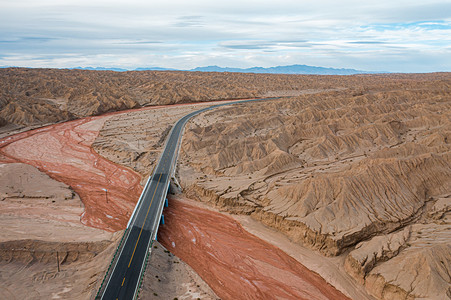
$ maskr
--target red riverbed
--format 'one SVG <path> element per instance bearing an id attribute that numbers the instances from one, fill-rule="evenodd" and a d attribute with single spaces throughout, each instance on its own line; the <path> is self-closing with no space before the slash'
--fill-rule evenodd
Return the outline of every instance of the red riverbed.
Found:
<path id="1" fill-rule="evenodd" d="M 247 232 L 233 219 L 224 215 L 189 205 L 177 200 L 171 200 L 169 208 L 164 209 L 166 224 L 160 227 L 159 240 L 169 249 L 187 263 L 209 284 L 219 297 L 224 299 L 348 299 L 317 275 L 279 249 Z M 85 206 L 85 211 L 81 216 L 81 222 L 86 225 L 111 231 L 115 231 L 125 228 L 134 206 L 141 192 L 140 175 L 126 168 L 113 163 L 105 159 L 92 150 L 91 146 L 108 115 L 97 117 L 91 117 L 40 128 L 5 138 L 0 140 L 0 163 L 22 162 L 33 165 L 53 178 L 67 184 L 79 194 Z"/>
<path id="2" fill-rule="evenodd" d="M 11 136 L 0 140 L 0 163 L 21 162 L 34 166 L 54 179 L 63 182 L 71 187 L 81 198 L 86 209 L 81 216 L 81 222 L 86 225 L 110 231 L 116 231 L 125 228 L 131 213 L 142 191 L 140 184 L 140 175 L 126 168 L 113 163 L 98 155 L 91 147 L 107 117 L 91 117 L 49 126 Z"/>
<path id="3" fill-rule="evenodd" d="M 159 227 L 158 240 L 169 250 L 188 264 L 201 276 L 220 298 L 227 299 L 349 299 L 330 285 L 321 277 L 304 266 L 281 250 L 245 231 L 237 221 L 225 215 L 190 205 L 181 201 L 172 199 L 168 208 L 164 208 L 165 224 Z"/>
<path id="4" fill-rule="evenodd" d="M 0 163 L 9 163 L 20 162 L 34 166 L 54 179 L 69 185 L 80 197 L 85 207 L 85 211 L 81 216 L 81 222 L 86 225 L 114 232 L 125 228 L 131 214 L 142 190 L 139 174 L 105 159 L 94 151 L 91 146 L 107 118 L 112 115 L 126 113 L 132 111 L 157 109 L 170 107 L 194 105 L 191 103 L 184 103 L 162 106 L 151 106 L 138 109 L 113 112 L 100 116 L 84 118 L 48 126 L 28 131 L 0 139 Z M 220 100 L 200 103 L 213 105 L 218 103 L 231 102 L 240 100 Z"/>

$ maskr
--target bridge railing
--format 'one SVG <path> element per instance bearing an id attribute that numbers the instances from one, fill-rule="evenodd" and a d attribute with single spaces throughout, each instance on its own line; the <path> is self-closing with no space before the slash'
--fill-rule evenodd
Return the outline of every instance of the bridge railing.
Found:
<path id="1" fill-rule="evenodd" d="M 105 283 L 109 281 L 108 280 L 112 273 L 112 266 L 116 263 L 118 258 L 119 258 L 118 254 L 121 249 L 122 249 L 126 235 L 127 235 L 129 228 L 127 227 L 124 232 L 120 241 L 120 242 L 115 251 L 112 259 L 104 276 L 100 286 L 96 295 L 94 299 L 101 299 L 102 294 L 106 285 Z"/>

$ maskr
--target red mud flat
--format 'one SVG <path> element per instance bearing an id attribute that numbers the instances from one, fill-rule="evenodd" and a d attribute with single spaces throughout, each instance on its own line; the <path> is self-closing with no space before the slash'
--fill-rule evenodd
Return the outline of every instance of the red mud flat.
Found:
<path id="1" fill-rule="evenodd" d="M 0 140 L 0 163 L 22 162 L 34 166 L 54 179 L 63 182 L 71 187 L 81 198 L 85 206 L 85 210 L 81 217 L 81 222 L 86 225 L 110 231 L 124 229 L 142 190 L 140 183 L 140 175 L 126 168 L 113 163 L 98 155 L 91 147 L 107 117 L 90 117 L 49 126 L 14 135 Z M 103 189 L 107 189 L 106 193 Z"/>
<path id="2" fill-rule="evenodd" d="M 240 224 L 231 218 L 222 214 L 196 207 L 177 200 L 170 200 L 170 206 L 164 210 L 165 220 L 165 225 L 160 226 L 158 239 L 165 247 L 192 267 L 222 299 L 349 299 L 319 276 L 279 249 L 245 231 Z"/>
<path id="3" fill-rule="evenodd" d="M 81 222 L 85 225 L 114 232 L 125 228 L 131 214 L 142 190 L 140 183 L 141 176 L 131 170 L 114 163 L 97 154 L 91 146 L 108 116 L 134 111 L 149 110 L 171 107 L 192 105 L 195 103 L 183 103 L 170 105 L 154 106 L 108 113 L 101 116 L 89 117 L 47 126 L 13 135 L 0 139 L 0 163 L 24 163 L 34 166 L 54 179 L 70 186 L 81 198 L 85 206 L 85 211 L 81 217 Z M 196 103 L 202 105 L 238 101 L 240 100 L 222 100 Z M 107 189 L 106 193 L 103 189 Z"/>
<path id="4" fill-rule="evenodd" d="M 142 191 L 140 184 L 141 177 L 138 173 L 109 161 L 96 153 L 91 146 L 107 118 L 113 115 L 127 113 L 132 111 L 149 110 L 172 107 L 193 105 L 195 103 L 184 103 L 170 105 L 154 106 L 108 113 L 101 116 L 89 117 L 47 126 L 13 135 L 0 139 L 0 163 L 24 163 L 34 166 L 54 179 L 68 185 L 79 195 L 85 206 L 85 210 L 81 217 L 81 222 L 85 225 L 113 232 L 124 229 Z M 222 100 L 196 103 L 202 105 L 237 101 L 241 100 Z M 107 189 L 106 193 L 103 189 Z"/>

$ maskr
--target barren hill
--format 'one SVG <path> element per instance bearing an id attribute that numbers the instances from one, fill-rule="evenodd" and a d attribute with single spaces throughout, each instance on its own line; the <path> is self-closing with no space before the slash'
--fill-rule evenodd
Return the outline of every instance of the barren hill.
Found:
<path id="1" fill-rule="evenodd" d="M 378 84 L 385 83 L 389 89 L 394 80 L 410 82 L 413 77 L 381 75 L 374 77 L 365 75 L 347 76 L 318 76 L 262 74 L 216 73 L 166 71 L 139 71 L 123 72 L 76 70 L 7 68 L 0 70 L 0 130 L 4 132 L 22 126 L 39 125 L 99 114 L 144 106 L 227 99 L 259 97 L 267 95 L 282 95 L 291 94 L 296 91 L 363 86 L 370 89 L 374 82 L 374 78 L 378 78 Z M 441 80 L 446 79 L 446 75 L 437 74 L 427 79 Z M 416 75 L 415 80 L 428 75 Z"/>
<path id="2" fill-rule="evenodd" d="M 412 75 L 391 81 L 390 89 L 376 76 L 370 89 L 363 83 L 347 90 L 306 95 L 264 103 L 257 103 L 222 108 L 196 117 L 186 130 L 181 153 L 182 165 L 179 171 L 181 182 L 190 195 L 214 204 L 232 213 L 246 214 L 284 233 L 294 241 L 307 245 L 331 257 L 347 252 L 346 267 L 348 272 L 364 285 L 371 294 L 383 299 L 410 299 L 416 297 L 442 299 L 451 293 L 451 222 L 451 77 L 443 75 Z"/>

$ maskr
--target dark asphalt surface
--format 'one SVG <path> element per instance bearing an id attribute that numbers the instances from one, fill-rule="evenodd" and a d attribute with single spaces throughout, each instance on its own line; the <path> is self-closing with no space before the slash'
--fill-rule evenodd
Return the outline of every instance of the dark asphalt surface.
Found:
<path id="1" fill-rule="evenodd" d="M 192 117 L 200 113 L 217 107 L 234 104 L 247 102 L 277 99 L 278 98 L 267 98 L 265 99 L 258 99 L 238 101 L 231 103 L 227 103 L 216 105 L 193 112 L 179 119 L 171 131 L 164 150 L 151 178 L 143 191 L 137 208 L 129 224 L 129 229 L 126 234 L 125 241 L 116 264 L 113 269 L 112 274 L 103 293 L 102 298 L 106 300 L 115 299 L 134 299 L 138 289 L 139 280 L 144 269 L 145 258 L 152 241 L 156 236 L 166 195 L 170 181 L 170 176 L 175 165 L 178 152 L 178 147 L 186 122 Z"/>

